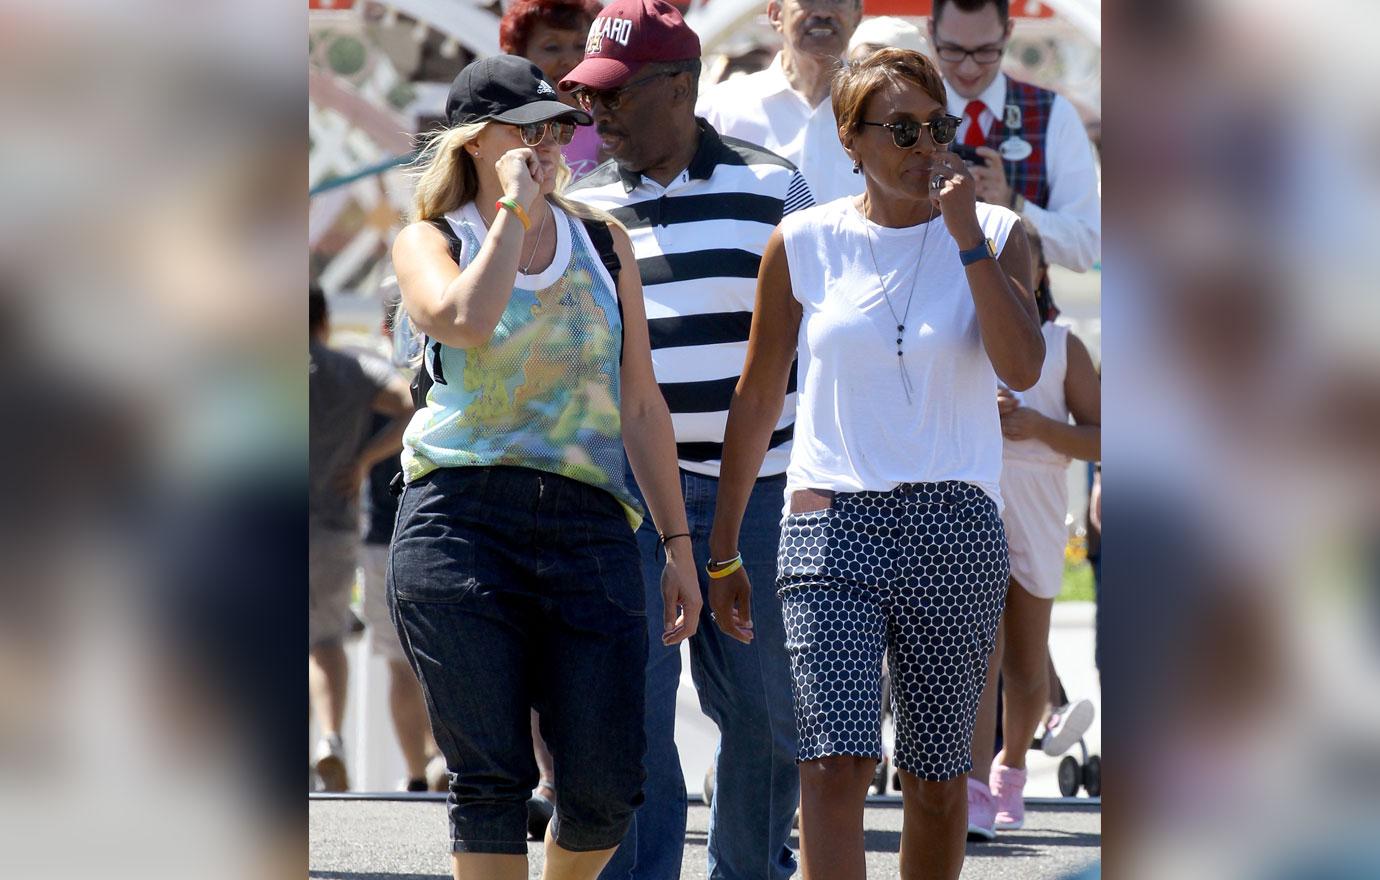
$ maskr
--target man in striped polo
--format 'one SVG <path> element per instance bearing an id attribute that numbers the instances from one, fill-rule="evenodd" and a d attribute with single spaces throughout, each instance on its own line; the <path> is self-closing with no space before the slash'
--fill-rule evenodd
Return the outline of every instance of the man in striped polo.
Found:
<path id="1" fill-rule="evenodd" d="M 563 82 L 589 110 L 610 159 L 569 190 L 570 197 L 611 212 L 629 231 L 643 286 L 656 375 L 673 417 L 692 540 L 700 566 L 706 564 L 727 411 L 745 360 L 760 257 L 770 234 L 785 214 L 814 204 L 809 188 L 793 164 L 758 146 L 723 137 L 694 114 L 701 55 L 699 40 L 674 7 L 661 0 L 613 0 L 593 23 L 583 62 Z M 787 844 L 799 796 L 790 672 L 779 602 L 775 595 L 776 554 L 795 407 L 794 378 L 745 517 L 740 550 L 752 583 L 753 638 L 741 643 L 714 626 L 703 626 L 689 644 L 693 675 L 704 711 L 718 725 L 721 736 L 707 850 L 709 878 L 777 879 L 792 875 L 797 865 Z M 656 533 L 647 523 L 638 536 L 644 559 L 650 646 L 647 674 L 647 738 L 645 802 L 603 878 L 662 880 L 679 877 L 686 821 L 686 790 L 673 734 L 681 660 L 678 649 L 661 646 L 662 613 Z M 710 583 L 701 566 L 700 585 L 707 597 Z"/>

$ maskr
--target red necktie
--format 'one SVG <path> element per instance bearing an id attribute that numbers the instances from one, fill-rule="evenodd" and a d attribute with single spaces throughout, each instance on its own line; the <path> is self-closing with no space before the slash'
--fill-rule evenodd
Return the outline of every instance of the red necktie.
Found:
<path id="1" fill-rule="evenodd" d="M 980 100 L 973 100 L 968 103 L 964 112 L 965 118 L 970 121 L 963 140 L 964 144 L 971 147 L 977 147 L 986 146 L 987 140 L 981 124 L 981 119 L 985 106 Z"/>

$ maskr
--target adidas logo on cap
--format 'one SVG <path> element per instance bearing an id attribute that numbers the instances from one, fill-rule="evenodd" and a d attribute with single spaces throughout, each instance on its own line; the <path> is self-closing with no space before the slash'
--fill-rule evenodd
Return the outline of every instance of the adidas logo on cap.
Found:
<path id="1" fill-rule="evenodd" d="M 556 91 L 549 83 L 544 80 L 538 82 L 536 91 L 538 95 L 548 95 L 556 98 Z"/>

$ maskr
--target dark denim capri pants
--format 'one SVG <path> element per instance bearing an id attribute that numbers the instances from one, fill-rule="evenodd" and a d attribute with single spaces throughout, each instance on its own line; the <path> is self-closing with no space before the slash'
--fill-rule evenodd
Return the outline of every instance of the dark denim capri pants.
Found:
<path id="1" fill-rule="evenodd" d="M 526 854 L 526 801 L 539 780 L 530 733 L 530 708 L 540 712 L 541 732 L 553 755 L 558 796 L 551 832 L 560 845 L 571 852 L 609 849 L 620 843 L 642 798 L 644 739 L 644 672 L 647 648 L 644 594 L 638 548 L 622 508 L 609 492 L 557 475 L 519 467 L 441 468 L 407 486 L 399 505 L 386 589 L 394 624 L 422 687 L 436 739 L 451 773 L 448 803 L 453 852 Z"/>

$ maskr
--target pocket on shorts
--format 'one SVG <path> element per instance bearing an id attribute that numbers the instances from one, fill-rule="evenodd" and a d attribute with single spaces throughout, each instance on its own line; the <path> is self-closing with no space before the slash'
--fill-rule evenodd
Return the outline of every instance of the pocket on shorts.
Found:
<path id="1" fill-rule="evenodd" d="M 971 537 L 973 548 L 973 561 L 978 573 L 978 583 L 994 594 L 1004 597 L 1010 577 L 1009 551 L 1004 524 L 994 499 L 978 489 L 978 494 L 965 502 L 960 514 L 960 521 Z"/>
<path id="2" fill-rule="evenodd" d="M 839 569 L 837 554 L 838 514 L 831 501 L 830 507 L 787 514 L 783 520 L 778 555 L 778 588 L 784 590 L 795 584 L 810 582 L 837 574 Z"/>
<path id="3" fill-rule="evenodd" d="M 393 543 L 390 552 L 388 582 L 390 591 L 400 600 L 435 603 L 456 603 L 464 600 L 480 581 L 477 569 L 477 547 L 479 542 L 493 539 L 483 534 L 484 521 L 474 492 L 443 490 L 432 482 L 426 481 L 407 486 L 400 502 Z"/>
<path id="4" fill-rule="evenodd" d="M 607 510 L 593 511 L 586 515 L 582 552 L 593 566 L 604 597 L 609 603 L 625 613 L 634 616 L 646 616 L 646 589 L 644 585 L 641 556 L 634 533 L 630 530 L 621 506 L 611 498 Z M 579 568 L 584 569 L 587 565 L 580 563 Z"/>
<path id="5" fill-rule="evenodd" d="M 629 615 L 646 617 L 646 592 L 642 573 L 640 556 L 635 542 L 630 542 L 627 551 L 604 554 L 600 560 L 600 579 L 605 597 L 611 604 Z"/>

